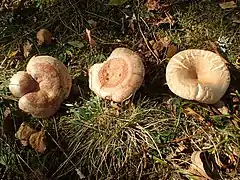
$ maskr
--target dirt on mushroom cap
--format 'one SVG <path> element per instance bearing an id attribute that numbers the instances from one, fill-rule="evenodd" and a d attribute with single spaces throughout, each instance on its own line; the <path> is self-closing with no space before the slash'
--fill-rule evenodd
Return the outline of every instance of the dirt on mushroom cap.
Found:
<path id="1" fill-rule="evenodd" d="M 177 95 L 183 98 L 190 100 L 195 100 L 200 102 L 209 104 L 213 104 L 220 100 L 225 93 L 230 83 L 230 74 L 228 69 L 224 62 L 220 56 L 210 51 L 194 49 L 188 49 L 180 52 L 173 56 L 167 66 L 166 71 L 166 77 L 167 83 L 171 91 Z"/>
<path id="2" fill-rule="evenodd" d="M 122 102 L 133 94 L 142 84 L 145 72 L 144 66 L 140 57 L 134 52 L 126 48 L 116 48 L 111 54 L 107 60 L 101 64 L 96 64 L 92 66 L 89 70 L 89 85 L 90 89 L 94 91 L 98 96 L 112 100 L 116 102 Z"/>

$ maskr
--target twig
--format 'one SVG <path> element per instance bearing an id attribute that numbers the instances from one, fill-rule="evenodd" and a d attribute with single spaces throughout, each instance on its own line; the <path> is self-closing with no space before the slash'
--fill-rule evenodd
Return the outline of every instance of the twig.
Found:
<path id="1" fill-rule="evenodd" d="M 107 21 L 114 23 L 118 25 L 122 25 L 121 24 L 117 22 L 102 16 L 96 14 L 88 11 L 83 11 L 86 13 L 90 15 L 92 15 L 100 18 Z"/>
<path id="2" fill-rule="evenodd" d="M 137 16 L 137 22 L 139 30 L 142 36 L 147 47 L 150 51 L 154 57 L 157 61 L 158 62 L 159 62 L 159 58 L 157 56 L 153 51 L 149 45 L 147 40 L 141 28 L 139 21 L 139 13 Z M 144 22 L 143 19 L 142 21 Z M 160 62 L 162 62 L 161 60 Z"/>

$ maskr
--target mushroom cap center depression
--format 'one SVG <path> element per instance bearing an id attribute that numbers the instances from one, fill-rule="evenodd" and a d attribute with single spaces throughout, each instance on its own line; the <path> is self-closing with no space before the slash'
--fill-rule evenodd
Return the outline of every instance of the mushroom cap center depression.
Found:
<path id="1" fill-rule="evenodd" d="M 125 60 L 123 59 L 118 58 L 114 58 L 106 62 L 99 72 L 99 79 L 102 86 L 111 88 L 116 86 L 122 82 L 123 82 L 126 77 L 128 73 L 128 66 Z"/>

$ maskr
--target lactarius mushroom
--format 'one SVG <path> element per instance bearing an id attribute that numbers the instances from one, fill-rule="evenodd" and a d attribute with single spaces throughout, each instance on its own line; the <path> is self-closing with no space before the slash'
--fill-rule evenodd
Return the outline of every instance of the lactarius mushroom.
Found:
<path id="1" fill-rule="evenodd" d="M 52 34 L 48 29 L 40 29 L 37 33 L 36 38 L 37 36 L 38 45 L 42 45 L 45 44 L 47 45 L 51 44 Z"/>
<path id="2" fill-rule="evenodd" d="M 13 95 L 17 97 L 20 97 L 19 102 L 19 108 L 35 117 L 42 118 L 49 117 L 55 114 L 59 108 L 64 99 L 66 99 L 69 95 L 72 83 L 72 80 L 65 65 L 57 59 L 50 56 L 33 56 L 30 60 L 26 67 L 26 71 L 20 71 L 15 74 L 10 80 L 9 88 Z"/>
<path id="3" fill-rule="evenodd" d="M 126 48 L 118 48 L 114 50 L 106 61 L 102 63 L 94 64 L 89 70 L 89 86 L 92 91 L 100 97 L 111 100 L 117 102 L 121 102 L 132 96 L 133 93 L 140 87 L 142 83 L 144 78 L 145 72 L 144 66 L 142 60 L 138 55 L 138 54 Z"/>
<path id="4" fill-rule="evenodd" d="M 174 55 L 170 60 L 167 66 L 166 71 L 166 80 L 169 88 L 172 92 L 181 97 L 185 99 L 198 101 L 199 102 L 209 104 L 213 104 L 219 101 L 225 93 L 230 83 L 230 75 L 229 71 L 222 58 L 218 55 L 210 51 L 204 50 L 193 49 L 189 49 L 180 52 Z"/>

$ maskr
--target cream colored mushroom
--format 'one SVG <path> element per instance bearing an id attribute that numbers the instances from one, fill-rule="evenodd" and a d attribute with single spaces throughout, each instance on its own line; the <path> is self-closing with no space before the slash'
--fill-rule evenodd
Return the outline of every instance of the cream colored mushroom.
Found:
<path id="1" fill-rule="evenodd" d="M 213 104 L 219 101 L 225 93 L 230 83 L 230 75 L 229 71 L 222 58 L 218 55 L 210 51 L 204 50 L 192 49 L 188 49 L 190 50 L 185 50 L 178 53 L 171 58 L 167 66 L 166 71 L 166 80 L 169 88 L 172 92 L 181 97 L 185 99 L 198 101 L 199 102 L 209 104 Z"/>
<path id="2" fill-rule="evenodd" d="M 32 114 L 34 117 L 43 118 L 51 116 L 55 114 L 59 108 L 62 101 L 68 97 L 71 89 L 72 81 L 67 69 L 64 64 L 55 58 L 48 56 L 33 56 L 27 65 L 26 72 L 22 71 L 18 72 L 10 79 L 10 83 L 9 88 L 13 95 L 17 97 L 20 97 L 19 102 L 19 108 L 28 113 Z"/>
<path id="3" fill-rule="evenodd" d="M 118 48 L 114 50 L 106 61 L 102 63 L 94 64 L 89 70 L 89 86 L 92 91 L 100 97 L 111 100 L 117 102 L 121 102 L 130 97 L 131 97 L 134 92 L 140 87 L 142 83 L 144 78 L 145 72 L 144 66 L 142 60 L 138 55 L 138 54 L 126 48 Z"/>

